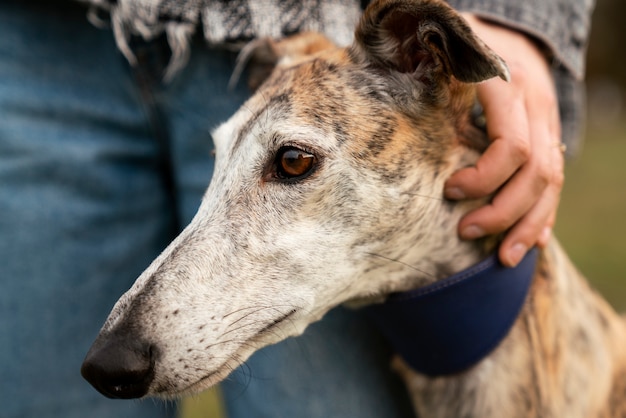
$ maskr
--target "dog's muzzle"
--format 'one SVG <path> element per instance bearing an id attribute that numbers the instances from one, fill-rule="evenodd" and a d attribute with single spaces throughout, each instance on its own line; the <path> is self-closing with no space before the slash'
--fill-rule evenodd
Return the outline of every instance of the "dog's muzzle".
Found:
<path id="1" fill-rule="evenodd" d="M 148 391 L 154 377 L 154 367 L 156 351 L 153 345 L 147 343 L 119 332 L 109 334 L 99 335 L 84 359 L 81 369 L 81 375 L 101 393 L 110 398 L 130 399 L 143 397 Z"/>

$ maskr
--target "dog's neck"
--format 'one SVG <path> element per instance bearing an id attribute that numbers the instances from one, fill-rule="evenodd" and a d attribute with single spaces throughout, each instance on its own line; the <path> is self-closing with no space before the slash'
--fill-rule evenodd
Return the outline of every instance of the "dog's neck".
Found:
<path id="1" fill-rule="evenodd" d="M 415 261 L 426 274 L 416 274 L 405 290 L 416 288 L 441 280 L 470 267 L 482 261 L 496 250 L 500 240 L 499 236 L 490 236 L 470 241 L 462 240 L 458 233 L 458 225 L 462 218 L 469 212 L 486 203 L 487 199 L 482 199 L 478 201 L 448 201 L 444 199 L 441 204 L 439 216 L 447 218 L 432 230 L 427 256 L 422 256 L 421 251 L 415 251 L 415 255 L 424 262 Z"/>
<path id="2" fill-rule="evenodd" d="M 384 300 L 389 294 L 417 289 L 444 279 L 468 268 L 482 261 L 495 251 L 499 242 L 499 236 L 490 236 L 472 241 L 467 241 L 460 239 L 457 230 L 460 219 L 471 210 L 481 205 L 484 201 L 467 201 L 453 202 L 441 198 L 431 219 L 437 219 L 438 223 L 431 228 L 426 239 L 420 239 L 422 232 L 418 224 L 408 236 L 416 237 L 413 246 L 409 245 L 410 250 L 401 257 L 390 256 L 386 258 L 391 261 L 389 268 L 373 269 L 366 279 L 377 282 L 377 292 L 351 302 L 349 304 L 356 307 Z M 380 287 L 380 280 L 384 277 L 385 285 Z M 418 196 L 415 200 L 416 204 L 420 200 Z"/>
<path id="3" fill-rule="evenodd" d="M 409 226 L 401 236 L 394 237 L 395 241 L 390 241 L 390 246 L 411 249 L 399 257 L 390 251 L 388 257 L 403 264 L 406 268 L 390 269 L 383 273 L 390 285 L 382 291 L 389 293 L 410 290 L 441 280 L 480 262 L 496 250 L 501 237 L 489 236 L 478 240 L 468 241 L 461 240 L 458 233 L 458 225 L 464 215 L 488 202 L 489 197 L 476 200 L 451 201 L 444 198 L 443 193 L 445 182 L 453 173 L 462 168 L 474 165 L 488 144 L 486 132 L 474 123 L 477 115 L 472 109 L 475 103 L 475 91 L 473 86 L 453 86 L 446 109 L 433 116 L 441 118 L 432 123 L 439 128 L 427 134 L 440 137 L 433 141 L 433 148 L 440 147 L 442 163 L 435 168 L 429 167 L 426 174 L 419 166 L 423 161 L 416 162 L 414 168 L 407 169 L 415 172 L 414 177 L 406 179 L 403 188 L 415 191 L 408 206 L 422 209 L 422 211 L 408 214 L 405 221 Z M 426 175 L 432 175 L 432 181 L 425 181 Z M 411 148 L 404 152 L 411 153 Z"/>
<path id="4" fill-rule="evenodd" d="M 475 165 L 478 159 L 485 150 L 489 144 L 483 110 L 475 98 L 475 87 L 452 82 L 451 87 L 451 113 L 454 117 L 454 128 L 457 140 L 452 145 L 449 155 L 449 163 L 444 178 L 440 178 L 439 182 L 447 180 L 448 176 L 460 169 Z M 454 232 L 444 228 L 438 240 L 439 245 L 435 251 L 444 254 L 449 253 L 440 264 L 435 275 L 435 281 L 443 279 L 480 262 L 495 252 L 501 239 L 500 235 L 491 235 L 472 241 L 461 240 L 457 231 L 461 218 L 471 211 L 486 204 L 492 196 L 486 196 L 480 199 L 453 201 L 444 199 L 443 206 L 449 209 L 448 222 L 445 224 L 454 226 Z"/>

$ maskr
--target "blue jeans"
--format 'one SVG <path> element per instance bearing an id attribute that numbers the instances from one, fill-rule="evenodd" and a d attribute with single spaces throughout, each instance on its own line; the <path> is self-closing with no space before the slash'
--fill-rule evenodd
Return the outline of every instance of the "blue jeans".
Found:
<path id="1" fill-rule="evenodd" d="M 0 2 L 0 393 L 2 417 L 96 417 L 163 417 L 176 415 L 175 405 L 156 401 L 109 400 L 101 396 L 80 377 L 80 364 L 114 302 L 193 216 L 213 171 L 211 128 L 229 117 L 249 94 L 243 83 L 233 92 L 226 88 L 235 58 L 232 53 L 206 48 L 200 39 L 194 43 L 191 61 L 172 83 L 163 86 L 159 77 L 169 55 L 162 40 L 134 45 L 140 66 L 132 70 L 116 49 L 111 31 L 93 28 L 85 19 L 85 10 L 68 2 L 43 0 L 39 7 L 23 0 Z M 389 352 L 378 334 L 360 314 L 338 308 L 302 336 L 258 352 L 222 386 L 230 417 L 412 417 L 403 388 L 388 370 Z M 62 14 L 44 3 L 61 4 Z"/>

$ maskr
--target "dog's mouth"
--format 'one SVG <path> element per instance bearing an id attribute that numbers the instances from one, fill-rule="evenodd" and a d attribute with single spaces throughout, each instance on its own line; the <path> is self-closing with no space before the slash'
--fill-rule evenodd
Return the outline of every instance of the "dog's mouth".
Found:
<path id="1" fill-rule="evenodd" d="M 216 368 L 182 389 L 172 391 L 170 387 L 156 390 L 153 396 L 158 396 L 164 398 L 178 398 L 184 396 L 198 393 L 211 387 L 219 383 L 238 367 L 245 362 L 248 357 L 259 349 L 271 343 L 267 342 L 267 335 L 277 335 L 277 328 L 297 314 L 298 309 L 293 309 L 285 314 L 273 320 L 258 331 L 255 335 L 241 343 L 236 351 L 228 356 L 228 359 Z"/>
<path id="2" fill-rule="evenodd" d="M 278 326 L 282 323 L 285 322 L 292 317 L 297 313 L 297 309 L 292 309 L 292 310 L 272 321 L 260 330 L 255 336 L 250 339 L 252 340 L 261 337 L 266 334 L 274 328 Z"/>

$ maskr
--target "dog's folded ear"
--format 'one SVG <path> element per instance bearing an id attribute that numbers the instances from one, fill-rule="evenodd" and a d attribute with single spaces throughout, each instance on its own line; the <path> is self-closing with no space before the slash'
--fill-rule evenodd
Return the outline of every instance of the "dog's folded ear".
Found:
<path id="1" fill-rule="evenodd" d="M 475 35 L 462 17 L 442 0 L 394 0 L 390 1 L 374 1 L 366 10 L 355 32 L 355 42 L 351 48 L 352 59 L 364 61 L 375 66 L 410 74 L 420 81 L 439 80 L 442 76 L 447 78 L 451 76 L 462 82 L 478 82 L 498 76 L 508 81 L 509 74 L 506 64 Z"/>

